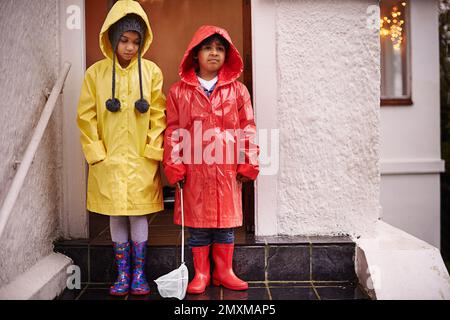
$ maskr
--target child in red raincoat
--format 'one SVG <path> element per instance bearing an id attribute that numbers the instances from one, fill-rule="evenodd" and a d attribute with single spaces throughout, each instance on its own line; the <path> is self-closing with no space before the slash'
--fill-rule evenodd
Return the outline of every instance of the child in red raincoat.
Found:
<path id="1" fill-rule="evenodd" d="M 234 228 L 242 225 L 241 187 L 243 181 L 255 180 L 259 172 L 257 158 L 259 150 L 254 141 L 256 130 L 250 96 L 246 87 L 237 80 L 243 70 L 243 61 L 225 29 L 213 26 L 202 26 L 196 32 L 184 55 L 179 70 L 181 80 L 171 87 L 167 103 L 167 127 L 164 139 L 164 171 L 170 183 L 184 183 L 184 204 L 185 224 L 189 230 L 190 235 L 188 242 L 193 254 L 195 277 L 188 285 L 187 292 L 193 294 L 203 293 L 211 280 L 209 254 L 211 248 L 215 266 L 212 277 L 214 285 L 221 285 L 233 290 L 247 290 L 248 284 L 235 275 L 232 268 L 234 245 Z M 174 214 L 174 222 L 181 225 L 180 195 L 177 190 Z"/>

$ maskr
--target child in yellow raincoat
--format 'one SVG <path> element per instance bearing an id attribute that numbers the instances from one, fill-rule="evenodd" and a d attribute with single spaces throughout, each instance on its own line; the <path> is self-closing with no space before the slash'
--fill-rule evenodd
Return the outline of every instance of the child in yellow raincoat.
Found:
<path id="1" fill-rule="evenodd" d="M 78 106 L 77 122 L 81 132 L 81 142 L 83 151 L 89 167 L 87 198 L 87 207 L 90 211 L 110 216 L 110 226 L 118 274 L 117 280 L 110 288 L 111 295 L 141 294 L 149 294 L 149 289 L 144 270 L 148 231 L 147 214 L 163 210 L 162 184 L 158 165 L 163 156 L 163 133 L 166 127 L 165 108 L 165 98 L 162 92 L 163 79 L 161 71 L 156 64 L 142 57 L 149 48 L 153 37 L 147 15 L 138 2 L 130 0 L 120 0 L 113 6 L 107 16 L 100 33 L 100 46 L 105 58 L 91 66 L 86 72 Z M 128 235 L 128 220 L 131 228 L 131 244 Z"/>

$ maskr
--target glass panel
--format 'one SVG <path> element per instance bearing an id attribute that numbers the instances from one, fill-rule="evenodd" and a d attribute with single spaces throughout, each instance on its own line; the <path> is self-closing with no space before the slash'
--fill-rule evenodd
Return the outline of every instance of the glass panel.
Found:
<path id="1" fill-rule="evenodd" d="M 411 97 L 410 88 L 409 53 L 409 32 L 408 23 L 409 13 L 408 1 L 388 0 L 382 0 L 380 3 L 380 15 L 381 13 L 380 28 L 381 60 L 381 99 L 406 99 Z"/>

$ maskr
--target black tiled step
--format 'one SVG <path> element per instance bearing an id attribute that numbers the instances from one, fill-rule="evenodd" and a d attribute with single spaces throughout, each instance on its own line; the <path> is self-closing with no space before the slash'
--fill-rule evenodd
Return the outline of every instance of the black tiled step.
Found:
<path id="1" fill-rule="evenodd" d="M 359 287 L 352 283 L 341 283 L 332 287 L 330 283 L 325 286 L 312 282 L 299 283 L 297 282 L 288 282 L 278 283 L 266 282 L 262 283 L 258 282 L 249 282 L 249 289 L 244 291 L 234 291 L 222 287 L 208 286 L 204 293 L 197 295 L 186 294 L 185 300 L 320 300 L 364 300 L 369 299 Z M 153 282 L 150 282 L 150 294 L 142 296 L 125 295 L 127 296 L 117 297 L 109 295 L 109 283 L 83 285 L 81 290 L 71 290 L 67 289 L 57 298 L 61 300 L 160 300 L 165 299 L 160 296 L 156 286 Z"/>
<path id="2" fill-rule="evenodd" d="M 316 294 L 314 291 L 313 287 L 300 287 L 279 286 L 270 288 L 271 295 L 273 300 L 319 300 Z"/>
<path id="3" fill-rule="evenodd" d="M 369 299 L 367 295 L 363 292 L 359 286 L 349 285 L 341 285 L 343 286 L 331 287 L 317 287 L 316 285 L 316 290 L 322 300 L 359 300 L 363 299 L 364 300 Z"/>
<path id="4" fill-rule="evenodd" d="M 204 295 L 188 295 L 186 299 L 198 300 L 211 299 L 240 299 L 244 300 L 261 299 L 359 299 L 367 296 L 358 288 L 355 270 L 355 244 L 348 236 L 292 236 L 258 237 L 246 233 L 244 227 L 236 229 L 235 249 L 233 263 L 233 267 L 236 274 L 250 283 L 250 290 L 243 292 L 236 292 L 222 288 L 210 287 Z M 93 214 L 90 219 L 90 228 L 91 240 L 64 240 L 55 242 L 55 250 L 71 257 L 81 270 L 81 280 L 84 285 L 81 290 L 64 292 L 61 298 L 74 299 L 95 299 L 108 296 L 108 288 L 115 279 L 116 271 L 107 216 Z M 138 297 L 130 296 L 123 299 L 160 299 L 153 280 L 179 267 L 180 261 L 181 227 L 173 224 L 173 215 L 169 209 L 149 216 L 149 242 L 146 269 L 147 278 L 154 288 L 149 297 Z M 185 246 L 185 258 L 191 280 L 194 275 L 193 263 L 191 251 Z M 211 261 L 211 272 L 215 264 Z M 188 235 L 186 230 L 185 234 L 186 240 Z"/>
<path id="5" fill-rule="evenodd" d="M 234 270 L 237 275 L 248 281 L 339 281 L 356 282 L 356 277 L 354 264 L 355 254 L 355 243 L 341 240 L 337 241 L 300 243 L 285 245 L 256 243 L 244 245 L 236 245 L 234 254 L 233 265 Z M 55 251 L 65 254 L 73 259 L 75 264 L 81 267 L 81 281 L 91 283 L 110 282 L 114 280 L 116 272 L 113 256 L 112 244 L 95 245 L 80 241 L 62 241 L 55 244 Z M 179 267 L 180 263 L 180 246 L 148 246 L 146 274 L 148 278 L 153 280 Z M 194 274 L 193 264 L 191 251 L 185 246 L 185 258 L 191 279 Z M 213 261 L 210 268 L 214 269 Z"/>
<path id="6" fill-rule="evenodd" d="M 235 291 L 224 288 L 222 288 L 223 296 L 222 300 L 270 300 L 269 292 L 267 288 L 265 287 L 252 287 L 250 286 L 248 290 L 242 291 Z"/>
<path id="7" fill-rule="evenodd" d="M 312 280 L 321 281 L 352 281 L 356 280 L 356 275 L 354 266 L 355 246 L 354 244 L 346 244 L 338 245 L 332 244 L 334 245 L 320 245 L 322 246 L 314 245 L 312 247 L 311 261 L 312 269 Z"/>
<path id="8" fill-rule="evenodd" d="M 305 281 L 310 280 L 310 247 L 302 245 L 290 246 L 280 246 L 277 245 L 269 247 L 267 266 L 268 278 L 271 281 L 276 280 L 293 281 Z"/>

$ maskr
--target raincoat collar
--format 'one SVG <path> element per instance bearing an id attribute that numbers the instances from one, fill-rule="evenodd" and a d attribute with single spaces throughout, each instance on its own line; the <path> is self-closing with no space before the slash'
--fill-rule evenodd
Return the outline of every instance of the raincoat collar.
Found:
<path id="1" fill-rule="evenodd" d="M 192 50 L 205 39 L 216 33 L 222 36 L 229 42 L 230 46 L 223 66 L 218 73 L 218 81 L 217 86 L 232 82 L 240 76 L 243 70 L 243 61 L 238 51 L 232 42 L 228 32 L 220 27 L 208 25 L 204 25 L 199 28 L 194 35 L 184 55 L 179 68 L 179 74 L 182 81 L 194 86 L 200 85 L 195 72 L 196 63 L 193 58 Z"/>
<path id="2" fill-rule="evenodd" d="M 148 18 L 145 12 L 141 6 L 137 1 L 131 0 L 118 0 L 114 5 L 109 12 L 101 29 L 99 36 L 99 42 L 100 48 L 104 56 L 112 61 L 113 57 L 113 49 L 109 39 L 108 32 L 109 28 L 115 23 L 122 18 L 128 14 L 136 14 L 140 16 L 146 24 L 147 28 L 146 34 L 143 43 L 141 51 L 141 56 L 143 56 L 148 50 L 153 39 L 153 35 Z M 132 59 L 132 60 L 125 70 L 129 68 L 137 62 L 137 56 Z M 116 67 L 123 69 L 117 62 Z"/>

